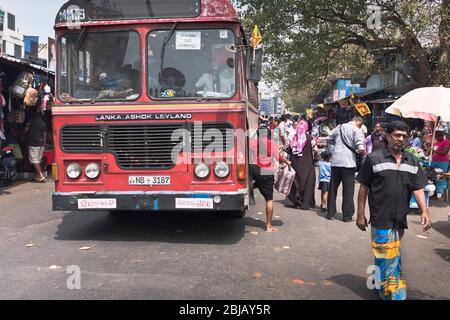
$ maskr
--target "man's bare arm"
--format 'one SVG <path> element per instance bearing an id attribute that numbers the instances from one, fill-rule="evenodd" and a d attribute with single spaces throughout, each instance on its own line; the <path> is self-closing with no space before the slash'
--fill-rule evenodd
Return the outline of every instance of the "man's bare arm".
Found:
<path id="1" fill-rule="evenodd" d="M 363 231 L 365 231 L 368 226 L 368 224 L 367 220 L 365 216 L 365 206 L 368 194 L 368 187 L 362 184 L 361 183 L 358 195 L 358 208 L 356 224 L 359 229 Z"/>

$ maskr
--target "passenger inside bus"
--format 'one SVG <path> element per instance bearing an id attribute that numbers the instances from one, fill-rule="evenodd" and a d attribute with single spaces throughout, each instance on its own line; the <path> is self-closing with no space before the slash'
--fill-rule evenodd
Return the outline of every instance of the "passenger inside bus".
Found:
<path id="1" fill-rule="evenodd" d="M 235 79 L 234 58 L 228 58 L 225 64 L 218 67 L 215 72 L 208 72 L 203 74 L 194 85 L 198 88 L 203 90 L 198 92 L 196 94 L 205 97 L 229 97 L 233 95 L 235 90 Z"/>
<path id="2" fill-rule="evenodd" d="M 202 95 L 206 97 L 209 93 L 214 91 L 214 87 L 213 82 L 214 82 L 213 75 L 212 73 L 204 73 L 195 84 L 196 87 L 202 90 L 203 91 L 197 92 L 197 94 Z"/>
<path id="3" fill-rule="evenodd" d="M 186 79 L 182 72 L 177 69 L 173 68 L 165 68 L 162 72 L 160 77 L 161 91 L 161 98 L 165 98 L 182 97 L 186 95 L 183 91 L 183 89 L 186 83 Z"/>
<path id="4" fill-rule="evenodd" d="M 219 68 L 219 82 L 220 92 L 228 96 L 232 96 L 234 94 L 235 88 L 235 63 L 233 58 L 228 58 L 226 62 L 226 64 Z"/>

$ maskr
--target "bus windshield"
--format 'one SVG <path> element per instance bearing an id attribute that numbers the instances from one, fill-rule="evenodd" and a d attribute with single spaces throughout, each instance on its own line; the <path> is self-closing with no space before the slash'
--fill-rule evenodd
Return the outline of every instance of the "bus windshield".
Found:
<path id="1" fill-rule="evenodd" d="M 75 33 L 71 33 L 61 36 L 59 46 L 59 63 L 58 70 L 59 86 L 58 93 L 61 100 L 66 102 L 87 100 L 92 101 L 137 100 L 141 94 L 141 73 L 140 38 L 138 32 L 128 31 L 100 32 L 89 32 L 85 29 Z"/>
<path id="2" fill-rule="evenodd" d="M 151 98 L 156 99 L 196 99 L 200 98 L 217 99 L 232 98 L 236 92 L 236 50 L 234 33 L 229 29 L 206 29 L 181 30 L 177 29 L 173 32 L 169 30 L 160 30 L 152 31 L 148 37 L 148 92 Z"/>

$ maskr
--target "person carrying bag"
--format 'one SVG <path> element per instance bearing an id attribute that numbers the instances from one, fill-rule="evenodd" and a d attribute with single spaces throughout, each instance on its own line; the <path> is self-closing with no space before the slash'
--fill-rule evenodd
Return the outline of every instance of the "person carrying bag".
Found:
<path id="1" fill-rule="evenodd" d="M 362 159 L 356 154 L 365 154 L 365 146 L 363 133 L 360 128 L 365 121 L 360 117 L 354 117 L 350 122 L 342 124 L 331 132 L 327 143 L 328 150 L 332 153 L 331 162 L 331 173 L 330 188 L 328 196 L 327 211 L 327 219 L 331 220 L 335 217 L 337 209 L 336 204 L 338 189 L 341 184 L 343 185 L 342 195 L 343 199 L 342 204 L 343 222 L 351 222 L 355 211 L 354 200 L 355 176 L 355 172 L 358 166 L 357 162 L 361 162 Z"/>
<path id="2" fill-rule="evenodd" d="M 275 178 L 274 188 L 280 193 L 286 195 L 286 196 L 290 194 L 292 186 L 293 185 L 296 174 L 295 170 L 292 167 L 288 166 L 283 167 L 285 168 L 280 169 L 277 173 L 276 180 Z"/>
<path id="3" fill-rule="evenodd" d="M 346 141 L 343 136 L 342 130 L 342 126 L 340 126 L 340 133 L 341 139 L 343 143 L 351 152 L 355 154 L 356 170 L 358 173 L 364 160 L 364 156 L 357 152 L 357 150 L 349 145 Z"/>

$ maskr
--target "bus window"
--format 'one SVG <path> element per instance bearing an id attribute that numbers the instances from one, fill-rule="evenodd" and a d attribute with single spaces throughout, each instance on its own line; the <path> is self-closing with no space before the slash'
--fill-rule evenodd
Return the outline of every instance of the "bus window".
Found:
<path id="1" fill-rule="evenodd" d="M 234 33 L 230 30 L 226 29 L 179 30 L 177 28 L 163 49 L 165 41 L 170 35 L 170 31 L 154 31 L 149 34 L 148 41 L 148 91 L 151 98 L 158 99 L 176 98 L 181 99 L 196 99 L 200 98 L 217 99 L 232 98 L 236 93 L 236 50 Z"/>
<path id="2" fill-rule="evenodd" d="M 64 35 L 61 39 L 60 53 L 61 63 L 58 76 L 60 80 L 58 93 L 61 99 L 68 102 L 81 100 L 98 101 L 123 100 L 135 100 L 141 95 L 141 76 L 140 41 L 138 33 L 130 31 L 106 32 L 92 32 L 80 31 L 80 33 L 72 33 Z"/>

